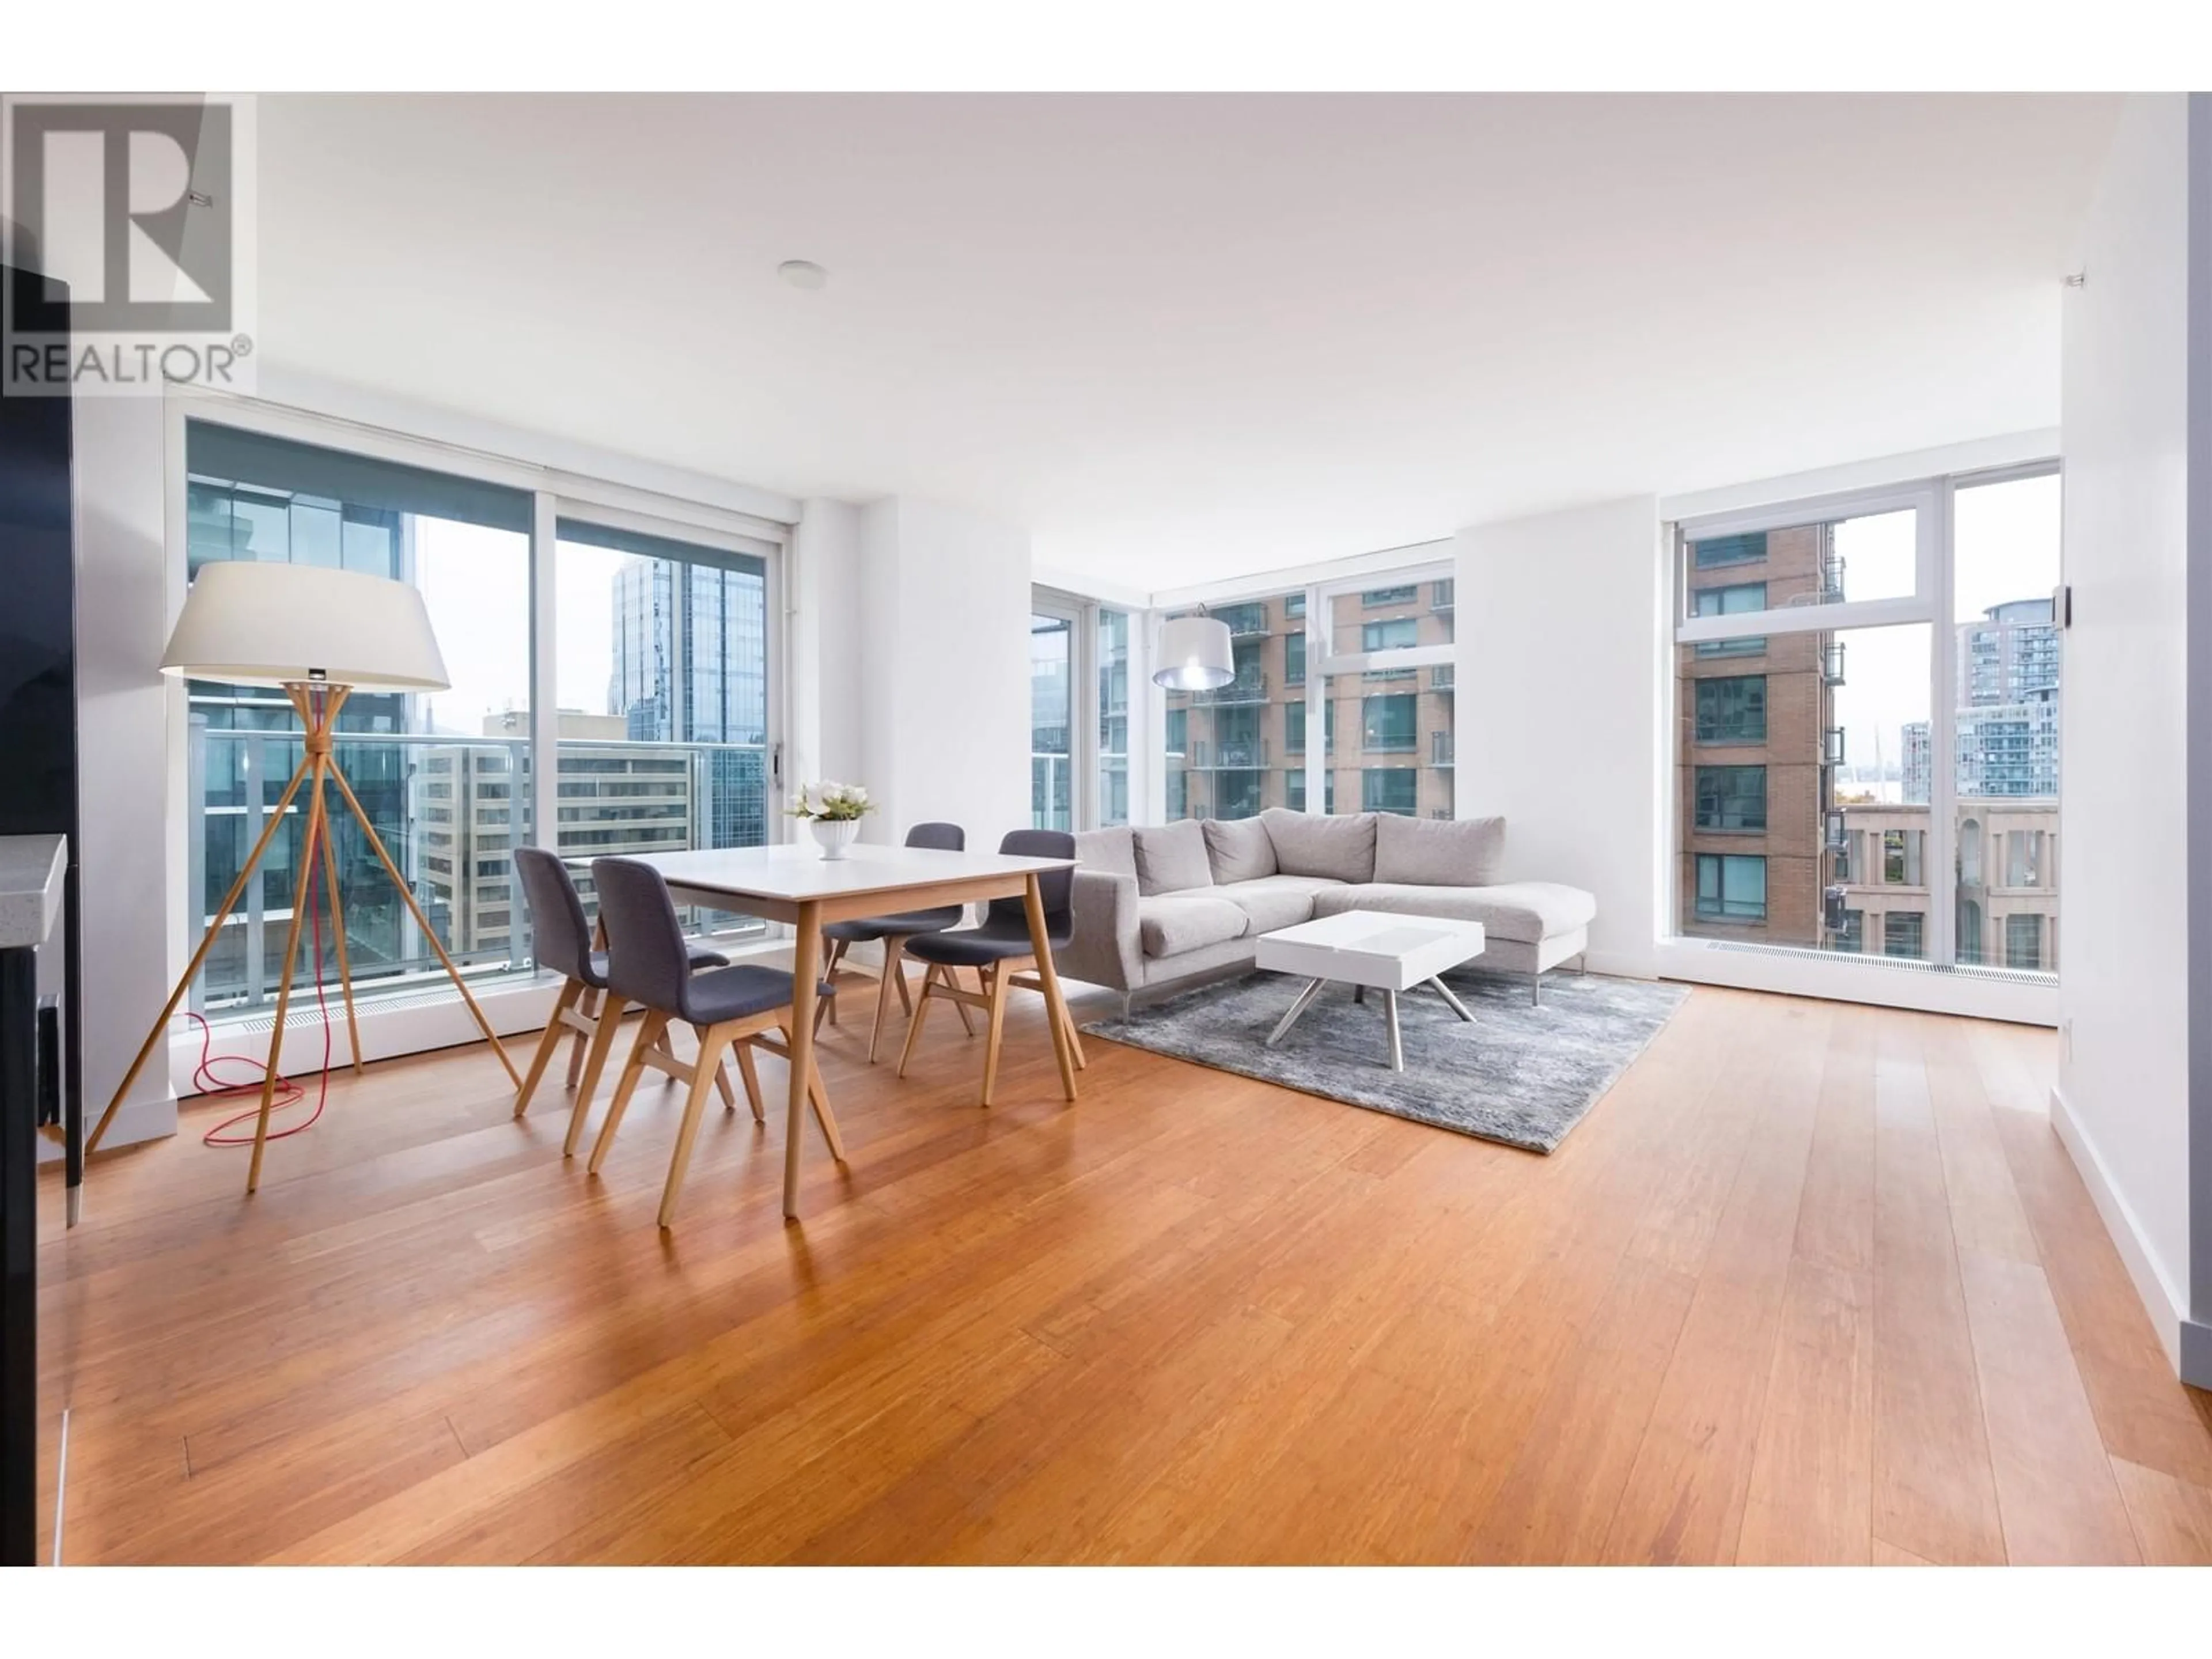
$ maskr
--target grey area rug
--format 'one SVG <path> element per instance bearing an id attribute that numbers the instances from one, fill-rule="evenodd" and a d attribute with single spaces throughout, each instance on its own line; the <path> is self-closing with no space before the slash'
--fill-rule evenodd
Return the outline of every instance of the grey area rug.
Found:
<path id="1" fill-rule="evenodd" d="M 1689 994 L 1685 986 L 1598 976 L 1547 975 L 1540 1006 L 1531 1006 L 1527 979 L 1456 972 L 1445 977 L 1474 1018 L 1462 1023 L 1430 988 L 1399 997 L 1406 1071 L 1390 1070 L 1382 994 L 1373 991 L 1355 1005 L 1351 986 L 1328 985 L 1277 1048 L 1263 1044 L 1305 981 L 1297 976 L 1262 972 L 1227 982 L 1211 984 L 1082 1028 L 1102 1037 L 1394 1115 L 1535 1152 L 1550 1153 L 1660 1030 Z"/>

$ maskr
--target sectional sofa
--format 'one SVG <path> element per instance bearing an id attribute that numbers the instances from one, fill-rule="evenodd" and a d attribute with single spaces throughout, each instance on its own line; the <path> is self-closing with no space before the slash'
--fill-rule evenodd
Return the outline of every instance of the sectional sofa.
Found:
<path id="1" fill-rule="evenodd" d="M 1543 972 L 1584 952 L 1596 900 L 1587 891 L 1554 883 L 1498 881 L 1505 824 L 1500 817 L 1446 823 L 1378 813 L 1325 817 L 1271 808 L 1255 819 L 1183 821 L 1156 828 L 1111 828 L 1078 835 L 1072 941 L 1054 955 L 1060 973 L 1121 992 L 1126 1009 L 1134 995 L 1251 967 L 1257 937 L 1318 917 L 1357 908 L 1473 920 L 1484 925 L 1487 945 L 1478 967 L 1529 976 L 1532 996 L 1540 1001 Z"/>

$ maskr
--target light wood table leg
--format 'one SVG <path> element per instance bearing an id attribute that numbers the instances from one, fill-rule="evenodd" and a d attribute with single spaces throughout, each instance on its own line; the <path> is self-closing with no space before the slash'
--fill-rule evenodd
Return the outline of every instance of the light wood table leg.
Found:
<path id="1" fill-rule="evenodd" d="M 869 1048 L 869 1060 L 872 1065 L 877 1061 L 882 1032 L 890 1004 L 895 994 L 904 999 L 902 958 L 904 937 L 894 934 L 882 939 L 883 958 Z"/>
<path id="2" fill-rule="evenodd" d="M 793 1016 L 789 1038 L 787 1108 L 783 1206 L 787 1218 L 797 1219 L 802 1125 L 809 1106 L 807 1085 L 814 1062 L 814 1020 L 818 1000 L 821 944 L 818 901 L 801 902 L 794 929 Z"/>
<path id="3" fill-rule="evenodd" d="M 1037 970 L 1048 1010 L 1048 1017 L 1066 1100 L 1073 1101 L 1078 1097 L 1076 1075 L 1069 1036 L 1069 1017 L 1049 945 L 1039 878 L 1033 873 L 1024 878 L 1024 901 Z"/>

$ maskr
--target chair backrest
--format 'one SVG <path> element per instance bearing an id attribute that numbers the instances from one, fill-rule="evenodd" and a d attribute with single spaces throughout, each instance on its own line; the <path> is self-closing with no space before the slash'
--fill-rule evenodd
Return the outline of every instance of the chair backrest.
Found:
<path id="1" fill-rule="evenodd" d="M 593 980 L 586 967 L 589 951 L 589 927 L 579 894 L 563 862 L 551 851 L 537 848 L 516 848 L 513 856 L 529 913 L 537 964 L 589 984 Z"/>
<path id="2" fill-rule="evenodd" d="M 1074 859 L 1074 836 L 1064 831 L 1030 829 L 1007 832 L 998 848 L 1001 854 L 1023 857 Z M 1072 925 L 1073 867 L 1042 873 L 1038 881 L 1048 935 L 1066 934 Z M 1027 925 L 1024 899 L 1015 896 L 991 900 L 988 915 L 992 921 Z"/>
<path id="3" fill-rule="evenodd" d="M 609 987 L 615 994 L 659 1012 L 680 1015 L 685 1013 L 684 991 L 690 976 L 689 950 L 664 878 L 652 866 L 632 858 L 603 857 L 592 860 L 592 873 L 599 896 L 600 921 L 607 934 Z"/>
<path id="4" fill-rule="evenodd" d="M 957 851 L 964 850 L 964 830 L 960 825 L 946 823 L 926 822 L 912 825 L 906 836 L 905 844 L 908 848 Z"/>

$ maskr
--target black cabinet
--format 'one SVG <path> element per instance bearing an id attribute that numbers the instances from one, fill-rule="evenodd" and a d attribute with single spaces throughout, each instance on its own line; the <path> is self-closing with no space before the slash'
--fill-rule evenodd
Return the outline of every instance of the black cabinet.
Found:
<path id="1" fill-rule="evenodd" d="M 0 1109 L 46 1122 L 57 1114 L 67 1121 L 70 1195 L 82 1175 L 82 1023 L 76 635 L 76 564 L 72 464 L 72 404 L 70 397 L 13 395 L 0 388 L 0 837 L 62 835 L 68 842 L 60 936 L 44 948 L 60 954 L 61 1018 L 48 1041 L 43 1088 L 36 1005 L 35 958 L 28 949 L 6 951 L 4 1030 L 0 1030 Z M 21 1151 L 35 1147 L 35 1128 L 19 1115 L 1 1125 L 10 1154 L 0 1170 L 0 1236 L 8 1285 L 34 1289 L 35 1181 Z M 12 1422 L 0 1431 L 0 1560 L 27 1559 L 34 1518 L 27 1514 L 32 1472 L 18 1463 L 27 1452 Z M 69 307 L 36 275 L 0 264 L 0 300 L 17 331 L 66 333 Z M 11 1325 L 0 1346 L 0 1400 L 25 1411 L 37 1388 L 33 1304 L 6 1312 Z"/>

